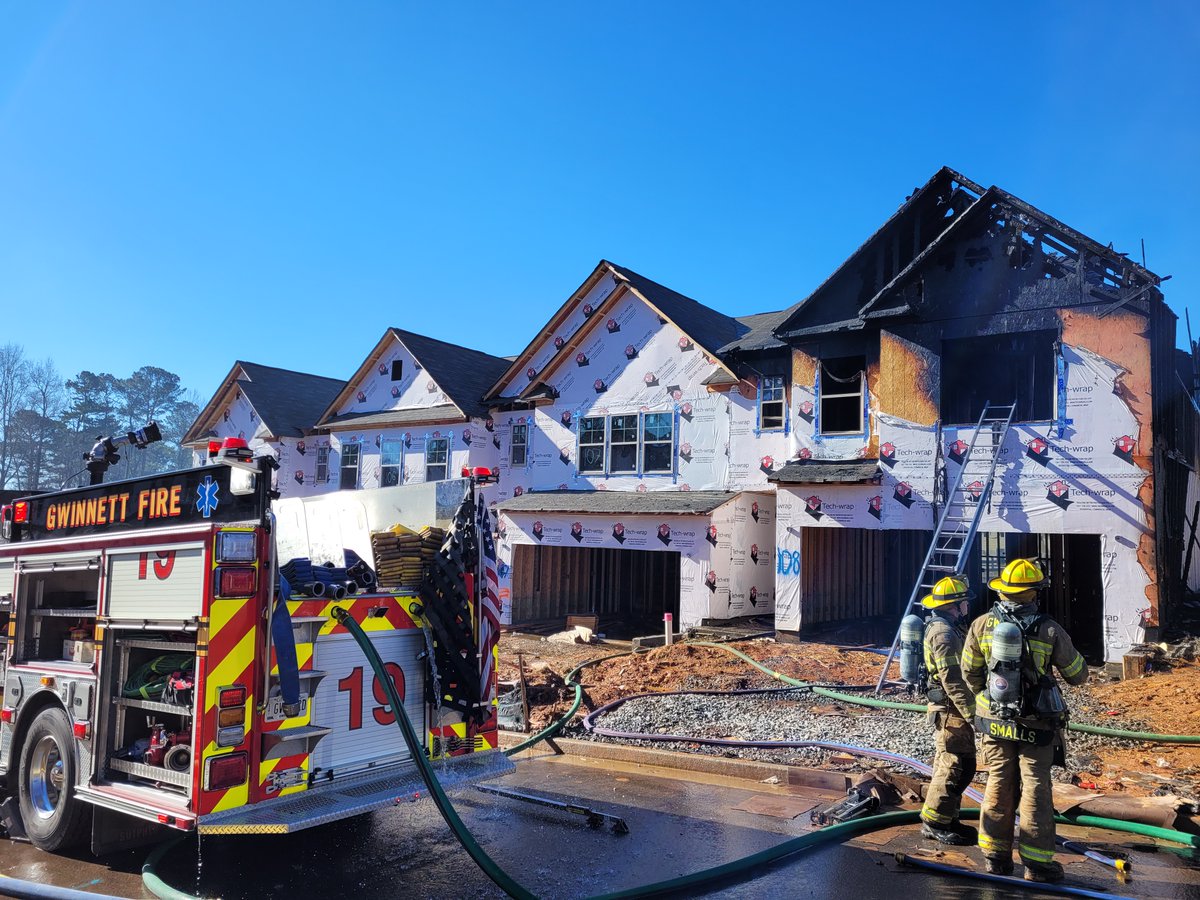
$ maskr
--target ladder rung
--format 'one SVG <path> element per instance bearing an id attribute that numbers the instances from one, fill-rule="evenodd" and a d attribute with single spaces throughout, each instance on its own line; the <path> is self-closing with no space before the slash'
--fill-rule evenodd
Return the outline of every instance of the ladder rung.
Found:
<path id="1" fill-rule="evenodd" d="M 955 571 L 955 566 L 947 566 L 930 564 L 925 567 L 927 571 L 936 571 L 951 572 Z"/>

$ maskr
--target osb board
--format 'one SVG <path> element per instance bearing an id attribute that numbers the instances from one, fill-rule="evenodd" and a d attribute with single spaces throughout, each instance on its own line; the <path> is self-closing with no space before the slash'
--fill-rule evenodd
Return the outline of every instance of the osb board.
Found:
<path id="1" fill-rule="evenodd" d="M 792 819 L 815 808 L 818 804 L 817 800 L 796 796 L 770 795 L 755 794 L 731 808 L 760 815 L 784 819 Z"/>
<path id="2" fill-rule="evenodd" d="M 927 349 L 889 332 L 881 331 L 880 336 L 880 356 L 879 369 L 888 375 L 878 385 L 878 407 L 880 412 L 925 426 L 932 426 L 939 419 L 938 398 L 933 396 L 937 378 L 937 359 Z"/>

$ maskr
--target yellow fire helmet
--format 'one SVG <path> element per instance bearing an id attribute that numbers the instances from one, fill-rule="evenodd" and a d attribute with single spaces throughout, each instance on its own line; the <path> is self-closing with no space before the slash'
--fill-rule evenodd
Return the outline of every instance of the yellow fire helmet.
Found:
<path id="1" fill-rule="evenodd" d="M 974 595 L 969 586 L 968 580 L 961 576 L 949 576 L 941 579 L 934 586 L 931 593 L 920 600 L 923 606 L 930 609 L 935 609 L 951 603 L 972 599 Z"/>
<path id="2" fill-rule="evenodd" d="M 1032 561 L 1027 559 L 1015 559 L 1006 566 L 999 577 L 992 579 L 989 583 L 989 587 L 996 592 L 1008 595 L 1019 594 L 1029 590 L 1038 590 L 1046 586 L 1047 581 L 1040 567 Z"/>

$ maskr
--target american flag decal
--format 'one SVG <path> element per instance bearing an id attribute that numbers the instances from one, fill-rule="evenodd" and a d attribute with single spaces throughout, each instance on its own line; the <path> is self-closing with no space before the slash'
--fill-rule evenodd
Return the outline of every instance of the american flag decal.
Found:
<path id="1" fill-rule="evenodd" d="M 481 667 L 480 696 L 488 708 L 496 704 L 496 688 L 495 675 L 501 612 L 497 571 L 497 557 L 491 529 L 490 515 L 481 493 L 477 503 L 477 526 L 484 573 L 481 608 L 479 645 L 481 656 Z"/>

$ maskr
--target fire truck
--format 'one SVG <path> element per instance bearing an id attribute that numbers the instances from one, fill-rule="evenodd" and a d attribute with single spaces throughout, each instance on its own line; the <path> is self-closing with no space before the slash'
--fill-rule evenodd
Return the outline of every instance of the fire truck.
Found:
<path id="1" fill-rule="evenodd" d="M 496 749 L 496 650 L 499 616 L 490 526 L 478 489 L 492 474 L 478 469 L 453 480 L 278 501 L 270 489 L 273 459 L 254 458 L 235 440 L 210 450 L 210 465 L 145 477 L 19 498 L 0 516 L 0 612 L 8 612 L 7 638 L 0 656 L 0 769 L 9 797 L 0 808 L 10 832 L 21 827 L 34 845 L 53 852 L 90 839 L 96 853 L 149 842 L 173 829 L 222 834 L 289 832 L 393 805 L 422 787 L 387 698 L 357 644 L 332 613 L 341 607 L 370 635 L 443 783 L 490 777 L 512 767 Z M 386 591 L 376 570 L 371 537 L 396 526 L 441 528 L 446 536 L 412 584 Z"/>

